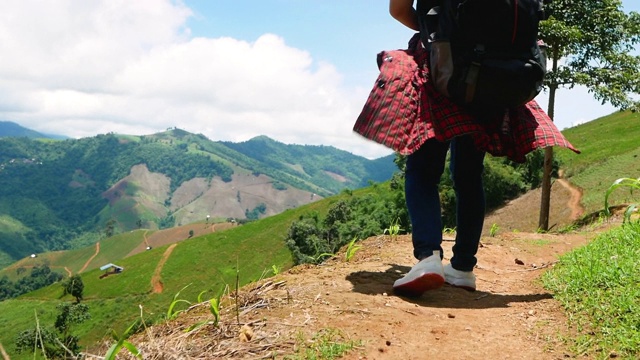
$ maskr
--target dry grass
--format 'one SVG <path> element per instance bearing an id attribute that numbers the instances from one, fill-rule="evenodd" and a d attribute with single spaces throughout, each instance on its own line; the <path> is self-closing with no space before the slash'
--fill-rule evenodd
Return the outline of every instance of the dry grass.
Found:
<path id="1" fill-rule="evenodd" d="M 218 325 L 214 324 L 213 316 L 209 311 L 209 301 L 192 306 L 173 321 L 147 328 L 130 339 L 148 360 L 164 359 L 252 359 L 269 358 L 291 352 L 296 344 L 292 339 L 294 331 L 303 324 L 281 322 L 275 323 L 262 318 L 253 320 L 249 315 L 259 309 L 290 304 L 290 298 L 283 281 L 266 280 L 242 289 L 236 293 L 228 294 L 223 298 Z M 103 355 L 110 345 L 106 343 L 93 351 Z M 121 358 L 134 359 L 133 355 L 123 351 L 117 356 Z M 103 359 L 103 356 L 86 354 L 86 359 Z M 192 330 L 193 324 L 203 324 Z"/>

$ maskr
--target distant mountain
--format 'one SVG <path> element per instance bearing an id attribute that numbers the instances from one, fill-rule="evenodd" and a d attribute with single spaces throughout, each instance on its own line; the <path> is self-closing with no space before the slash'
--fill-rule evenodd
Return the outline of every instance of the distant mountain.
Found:
<path id="1" fill-rule="evenodd" d="M 88 138 L 57 141 L 43 141 L 25 136 L 0 138 L 0 251 L 0 268 L 31 253 L 75 247 L 93 243 L 107 235 L 140 228 L 161 229 L 210 219 L 234 219 L 245 221 L 273 215 L 348 189 L 365 187 L 370 181 L 381 182 L 388 180 L 396 170 L 392 155 L 373 161 L 329 146 L 285 145 L 262 135 L 243 143 L 215 142 L 203 136 L 172 128 L 165 132 L 144 136 L 106 134 Z"/>
<path id="2" fill-rule="evenodd" d="M 57 135 L 53 135 L 43 134 L 33 130 L 23 127 L 16 123 L 8 121 L 0 121 L 0 138 L 5 137 L 17 137 L 38 138 L 61 139 L 65 139 L 65 136 Z"/>

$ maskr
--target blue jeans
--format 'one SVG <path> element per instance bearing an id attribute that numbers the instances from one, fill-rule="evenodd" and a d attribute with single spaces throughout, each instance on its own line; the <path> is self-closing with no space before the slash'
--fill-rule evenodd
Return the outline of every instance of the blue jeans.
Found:
<path id="1" fill-rule="evenodd" d="M 482 231 L 485 213 L 485 199 L 482 178 L 483 164 L 485 153 L 476 149 L 473 140 L 470 136 L 461 136 L 453 139 L 450 144 L 431 139 L 426 142 L 415 152 L 407 157 L 405 180 L 405 189 L 406 201 L 412 226 L 412 238 L 415 257 L 419 260 L 432 255 L 434 250 L 439 250 L 442 257 L 442 230 L 441 207 L 438 186 L 444 169 L 447 152 L 451 149 L 450 167 L 456 198 L 456 236 L 451 263 L 454 268 L 461 271 L 472 271 L 477 262 L 476 255 Z"/>

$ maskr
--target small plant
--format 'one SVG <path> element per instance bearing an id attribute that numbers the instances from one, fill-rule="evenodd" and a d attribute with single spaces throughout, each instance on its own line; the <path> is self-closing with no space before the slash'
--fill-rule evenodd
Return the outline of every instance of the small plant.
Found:
<path id="1" fill-rule="evenodd" d="M 448 236 L 455 234 L 456 230 L 457 229 L 453 228 L 452 228 L 447 227 L 443 228 L 443 234 L 446 235 L 450 235 Z"/>
<path id="2" fill-rule="evenodd" d="M 336 255 L 332 253 L 322 253 L 314 257 L 311 257 L 315 263 L 321 263 L 324 257 L 328 258 L 335 257 Z"/>
<path id="3" fill-rule="evenodd" d="M 180 303 L 187 303 L 185 304 L 190 305 L 192 304 L 188 301 L 183 299 L 178 299 L 179 296 L 181 292 L 191 285 L 191 284 L 188 285 L 184 287 L 174 295 L 172 302 L 170 304 L 166 314 L 166 319 L 169 320 L 176 318 L 181 312 L 184 312 L 184 310 L 175 310 L 175 306 Z"/>
<path id="4" fill-rule="evenodd" d="M 558 229 L 558 233 L 563 234 L 573 232 L 577 230 L 578 230 L 579 226 L 578 225 L 574 223 L 575 224 L 571 224 Z"/>
<path id="5" fill-rule="evenodd" d="M 400 227 L 398 218 L 396 218 L 396 219 L 389 227 L 389 228 L 384 229 L 383 235 L 384 234 L 389 234 L 393 240 L 394 239 L 395 239 L 403 229 Z"/>
<path id="6" fill-rule="evenodd" d="M 220 319 L 220 310 L 221 298 L 225 291 L 227 287 L 226 284 L 219 293 L 208 301 L 209 305 L 209 311 L 214 317 L 213 321 L 207 320 L 198 322 L 185 329 L 185 332 L 189 332 L 197 329 L 203 326 L 203 325 L 210 324 L 217 327 L 219 323 Z M 198 296 L 198 303 L 202 304 L 203 294 L 208 291 L 202 291 Z"/>
<path id="7" fill-rule="evenodd" d="M 360 248 L 362 248 L 362 245 L 356 245 L 356 241 L 359 239 L 355 236 L 350 242 L 347 247 L 345 254 L 345 262 L 349 262 L 351 259 Z"/>
<path id="8" fill-rule="evenodd" d="M 112 328 L 112 337 L 116 342 L 110 347 L 105 355 L 104 360 L 114 360 L 117 358 L 117 354 L 124 348 L 128 350 L 132 355 L 142 360 L 142 354 L 133 343 L 129 342 L 128 339 L 134 332 L 134 329 L 137 327 L 138 323 L 137 321 L 132 324 L 119 336 Z M 142 306 L 140 306 L 141 312 L 142 314 Z"/>
<path id="9" fill-rule="evenodd" d="M 352 340 L 347 340 L 343 334 L 338 329 L 323 329 L 318 333 L 309 341 L 304 341 L 304 337 L 300 334 L 296 341 L 302 345 L 294 355 L 287 356 L 283 359 L 291 360 L 314 359 L 318 360 L 323 359 L 330 360 L 339 359 L 362 343 Z"/>
<path id="10" fill-rule="evenodd" d="M 493 223 L 490 229 L 489 233 L 491 237 L 495 237 L 499 229 L 499 226 L 495 223 Z"/>
<path id="11" fill-rule="evenodd" d="M 604 207 L 604 212 L 607 217 L 611 216 L 608 200 L 611 193 L 615 190 L 620 187 L 629 187 L 632 194 L 634 189 L 640 189 L 640 178 L 635 179 L 633 178 L 619 178 L 609 187 L 605 194 Z M 623 222 L 630 222 L 631 214 L 637 209 L 640 204 L 635 203 L 628 206 L 624 214 L 624 218 Z"/>
<path id="12" fill-rule="evenodd" d="M 275 276 L 276 276 L 281 272 L 281 268 L 274 264 L 273 266 L 272 264 L 272 271 L 274 275 Z"/>

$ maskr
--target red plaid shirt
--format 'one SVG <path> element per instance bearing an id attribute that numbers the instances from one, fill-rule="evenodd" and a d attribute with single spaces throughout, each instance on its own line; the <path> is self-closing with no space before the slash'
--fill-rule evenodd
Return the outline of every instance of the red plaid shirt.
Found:
<path id="1" fill-rule="evenodd" d="M 524 162 L 526 154 L 536 149 L 551 146 L 562 146 L 579 153 L 565 138 L 549 117 L 535 101 L 508 111 L 501 117 L 481 122 L 436 90 L 430 81 L 428 66 L 428 53 L 420 44 L 416 36 L 410 41 L 409 50 L 384 51 L 378 54 L 378 63 L 380 74 L 352 130 L 366 138 L 384 145 L 404 155 L 413 154 L 426 140 L 434 138 L 440 141 L 448 141 L 459 135 L 471 134 L 479 148 L 495 156 L 505 156 L 517 162 Z"/>

